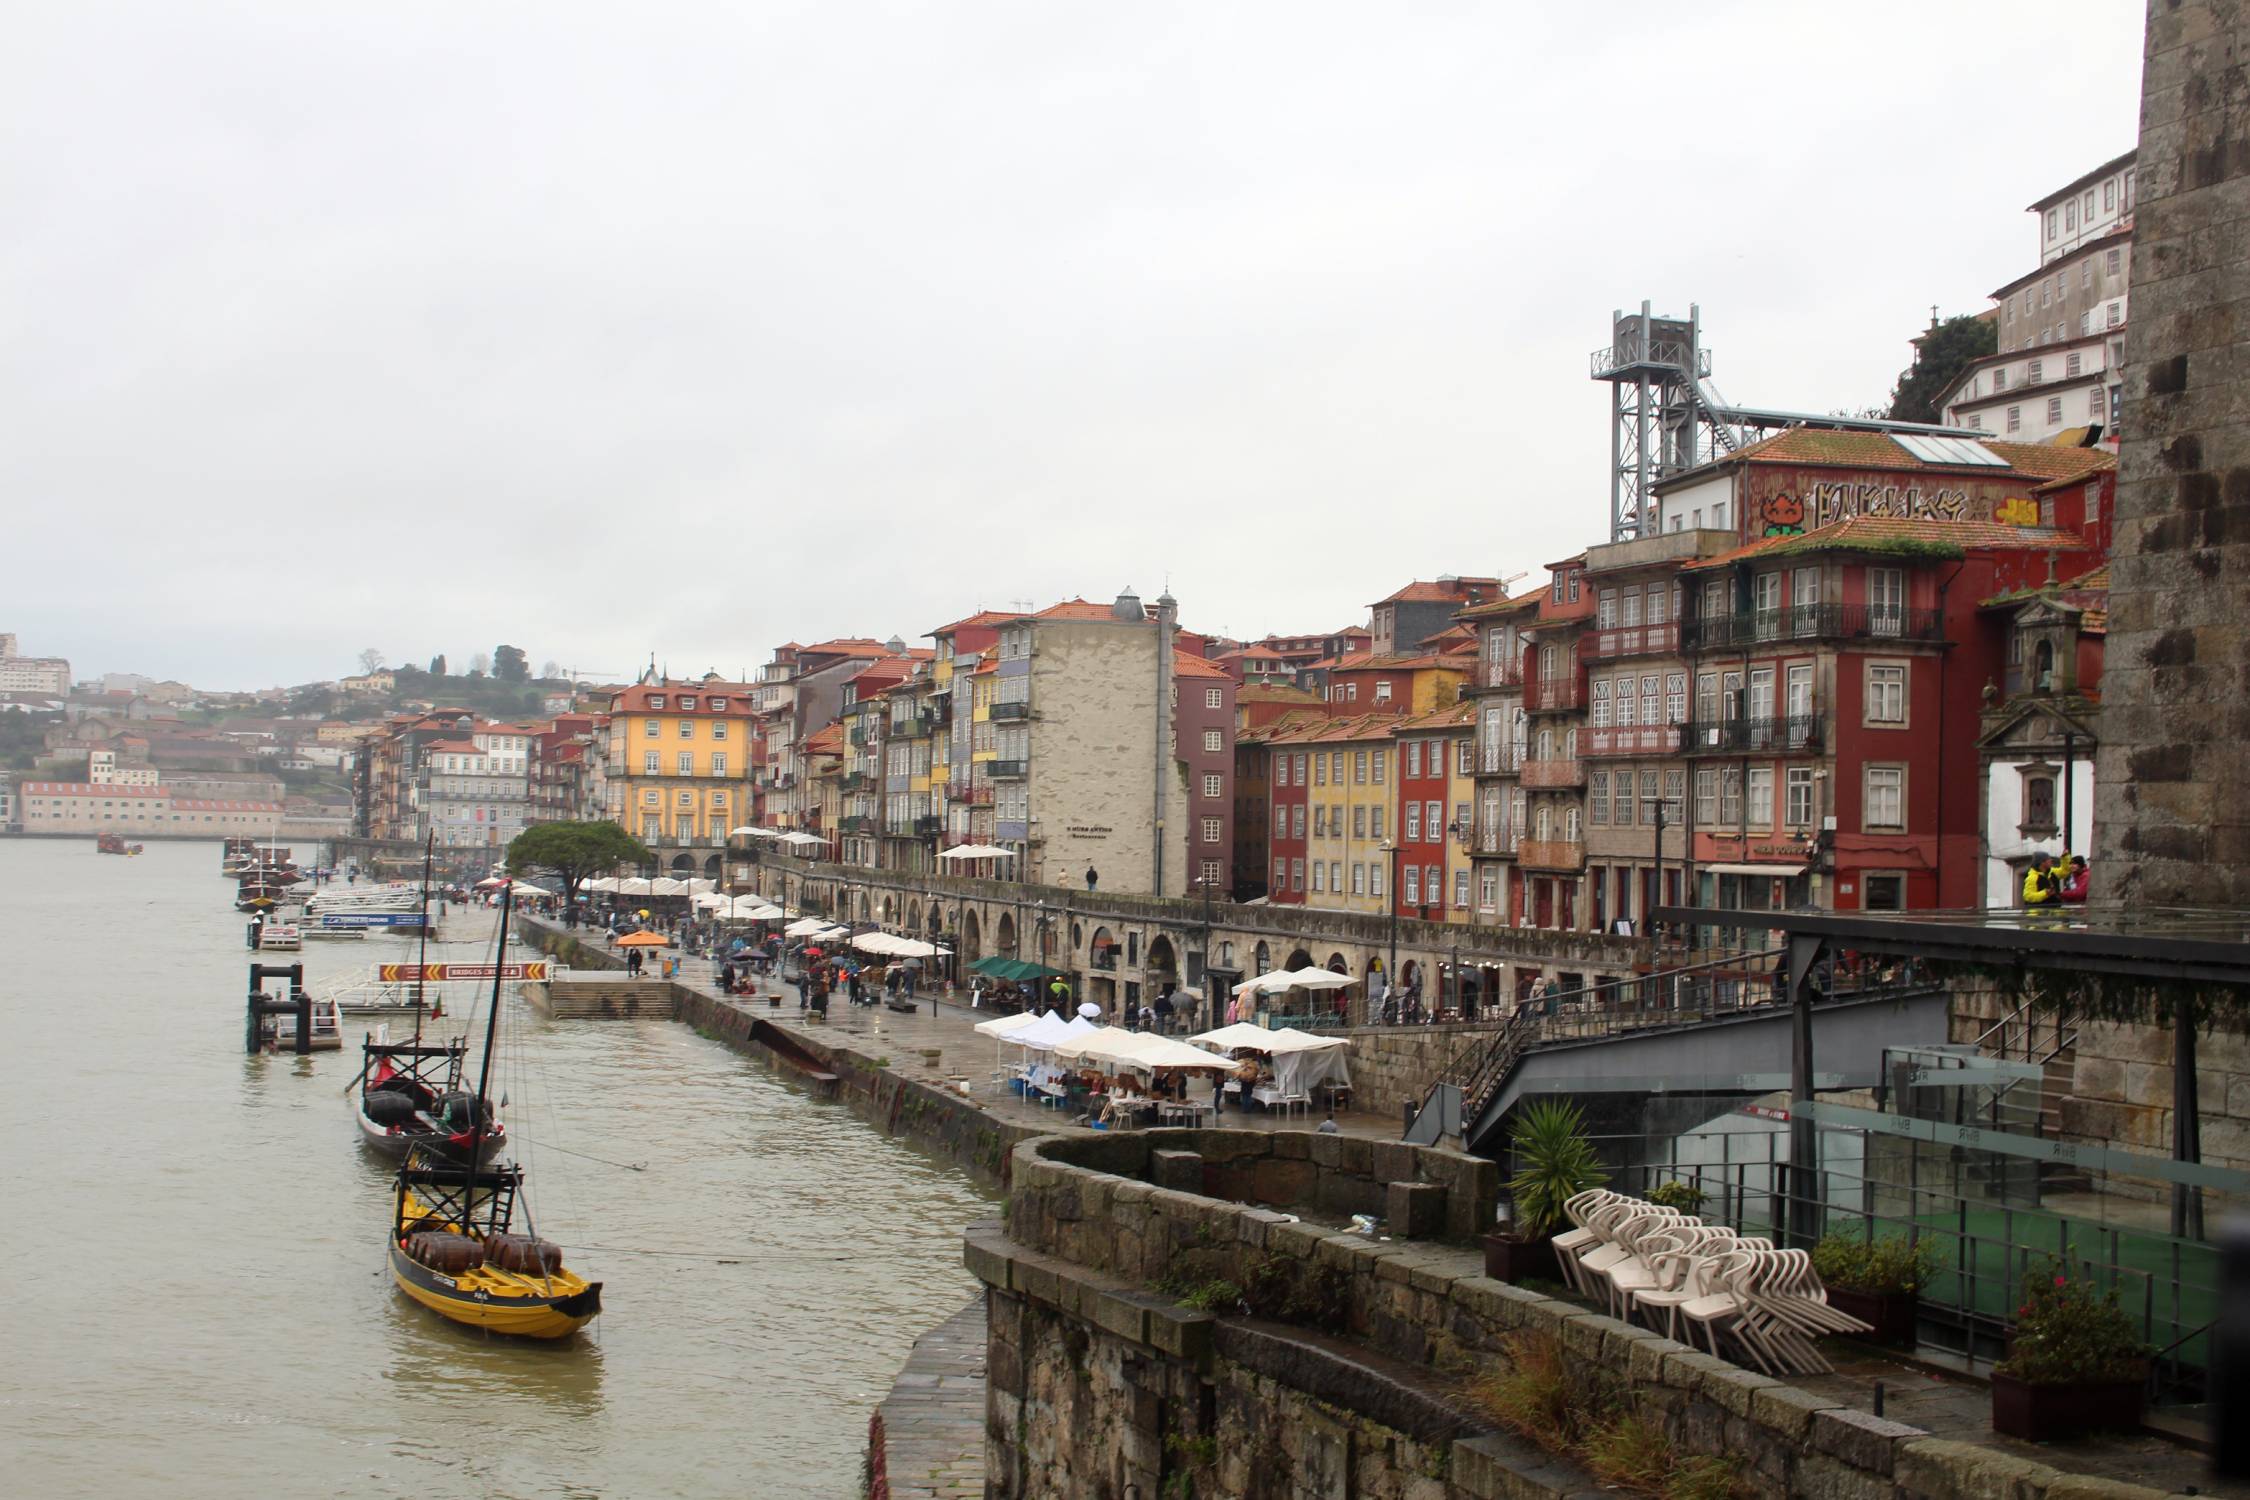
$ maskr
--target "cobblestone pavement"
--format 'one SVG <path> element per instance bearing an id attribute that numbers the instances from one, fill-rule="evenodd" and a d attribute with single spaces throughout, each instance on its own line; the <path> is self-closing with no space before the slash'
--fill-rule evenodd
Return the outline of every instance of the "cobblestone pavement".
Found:
<path id="1" fill-rule="evenodd" d="M 978 1500 L 984 1493 L 984 1428 L 986 1389 L 986 1327 L 984 1299 L 981 1294 L 958 1313 L 917 1340 L 889 1396 L 879 1406 L 884 1438 L 884 1460 L 891 1500 Z"/>
<path id="2" fill-rule="evenodd" d="M 1070 1116 L 1030 1102 L 1010 1091 L 1000 1077 L 1005 1059 L 1021 1054 L 973 1031 L 976 1024 L 994 1014 L 926 993 L 917 997 L 913 1013 L 892 1010 L 880 1003 L 855 1006 L 840 997 L 832 997 L 825 1023 L 799 1009 L 795 991 L 764 981 L 759 992 L 780 1003 L 769 1012 L 772 1020 L 816 1034 L 851 1037 L 860 1049 L 888 1059 L 892 1070 L 922 1082 L 963 1086 L 975 1101 L 998 1116 L 1021 1123 L 1069 1128 Z M 1224 1128 L 1303 1129 L 1322 1123 L 1322 1114 L 1283 1114 L 1230 1107 L 1216 1119 Z M 1345 1110 L 1334 1117 L 1341 1132 L 1386 1140 L 1398 1139 L 1403 1121 L 1387 1116 Z M 716 995 L 715 967 L 706 960 L 687 959 L 674 981 Z M 1190 1101 L 1209 1104 L 1211 1097 L 1208 1085 L 1190 1086 Z"/>

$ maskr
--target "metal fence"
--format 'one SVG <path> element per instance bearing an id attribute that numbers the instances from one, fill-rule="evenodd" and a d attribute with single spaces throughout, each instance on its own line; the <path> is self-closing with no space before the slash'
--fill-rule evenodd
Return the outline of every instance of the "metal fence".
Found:
<path id="1" fill-rule="evenodd" d="M 2016 1202 L 1997 1185 L 2015 1180 L 2001 1154 L 1826 1124 L 1816 1126 L 1819 1161 L 1802 1173 L 1790 1170 L 1786 1112 L 1752 1107 L 1719 1117 L 1734 1128 L 1704 1127 L 1664 1137 L 1612 1134 L 1592 1138 L 1612 1173 L 1611 1188 L 1642 1195 L 1673 1181 L 1702 1192 L 1702 1219 L 1791 1244 L 1792 1208 L 1806 1201 L 1821 1231 L 1874 1239 L 1895 1236 L 1932 1245 L 1935 1273 L 1921 1294 L 1916 1333 L 1918 1352 L 1973 1370 L 2004 1358 L 2009 1330 L 2032 1277 L 2064 1272 L 2113 1293 L 2155 1352 L 2151 1393 L 2164 1402 L 2201 1400 L 2217 1303 L 2218 1263 L 2214 1245 L 2140 1226 L 2137 1217 L 2162 1203 L 2162 1182 L 2104 1169 L 2044 1202 Z"/>

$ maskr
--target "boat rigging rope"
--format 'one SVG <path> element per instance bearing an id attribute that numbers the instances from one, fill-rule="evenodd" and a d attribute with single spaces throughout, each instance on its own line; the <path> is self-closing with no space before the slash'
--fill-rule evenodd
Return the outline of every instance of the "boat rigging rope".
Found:
<path id="1" fill-rule="evenodd" d="M 552 1143 L 520 1135 L 511 1135 L 510 1140 L 533 1146 L 540 1150 L 556 1152 L 615 1167 L 638 1172 L 647 1170 L 649 1162 L 628 1163 L 605 1158 L 559 1146 Z"/>

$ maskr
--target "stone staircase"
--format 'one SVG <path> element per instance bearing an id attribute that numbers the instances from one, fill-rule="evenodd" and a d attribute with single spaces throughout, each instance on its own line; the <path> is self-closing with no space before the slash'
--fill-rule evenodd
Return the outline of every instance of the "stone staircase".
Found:
<path id="1" fill-rule="evenodd" d="M 570 976 L 524 986 L 529 999 L 545 1014 L 556 1019 L 673 1019 L 678 1005 L 674 985 L 664 980 Z"/>

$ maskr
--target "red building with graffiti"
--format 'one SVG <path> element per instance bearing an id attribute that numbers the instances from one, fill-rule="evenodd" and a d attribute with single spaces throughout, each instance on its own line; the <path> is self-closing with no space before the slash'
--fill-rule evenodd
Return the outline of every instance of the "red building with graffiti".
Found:
<path id="1" fill-rule="evenodd" d="M 1804 905 L 1872 910 L 1977 904 L 1980 766 L 1975 733 L 1986 684 L 2006 674 L 1993 634 L 1979 626 L 1978 601 L 2052 577 L 2082 574 L 2106 558 L 2114 458 L 2094 451 L 1795 430 L 1665 485 L 1659 501 L 1664 524 L 1738 530 L 1738 548 L 1681 567 L 1680 644 L 1693 676 L 1680 737 L 1692 771 L 1684 815 L 1700 904 L 1752 910 Z"/>

